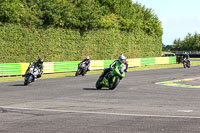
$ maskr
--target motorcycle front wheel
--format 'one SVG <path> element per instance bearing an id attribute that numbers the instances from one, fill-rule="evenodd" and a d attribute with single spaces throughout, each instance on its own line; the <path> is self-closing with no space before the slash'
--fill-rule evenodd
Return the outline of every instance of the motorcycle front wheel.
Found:
<path id="1" fill-rule="evenodd" d="M 100 76 L 96 83 L 96 89 L 101 89 L 103 86 L 101 83 L 103 77 L 101 76 Z"/>
<path id="2" fill-rule="evenodd" d="M 79 68 L 76 72 L 75 76 L 79 76 L 80 74 L 80 70 Z"/>
<path id="3" fill-rule="evenodd" d="M 30 84 L 32 76 L 33 75 L 27 75 L 25 78 L 24 85 L 26 85 Z"/>
<path id="4" fill-rule="evenodd" d="M 86 76 L 85 75 L 87 71 L 87 69 L 83 69 L 85 70 L 82 70 L 82 76 Z"/>
<path id="5" fill-rule="evenodd" d="M 187 65 L 188 68 L 190 68 L 190 62 L 188 62 Z"/>
<path id="6" fill-rule="evenodd" d="M 184 61 L 183 66 L 185 69 L 186 67 L 186 63 Z"/>
<path id="7" fill-rule="evenodd" d="M 113 84 L 113 85 L 108 89 L 113 90 L 116 88 L 120 81 L 119 77 L 117 78 L 116 78 Z"/>

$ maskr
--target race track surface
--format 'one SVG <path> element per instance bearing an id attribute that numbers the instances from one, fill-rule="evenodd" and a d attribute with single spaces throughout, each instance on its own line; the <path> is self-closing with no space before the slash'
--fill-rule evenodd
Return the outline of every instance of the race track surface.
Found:
<path id="1" fill-rule="evenodd" d="M 196 66 L 189 69 L 177 68 L 153 70 L 128 72 L 125 78 L 123 79 L 115 90 L 110 90 L 106 89 L 100 90 L 95 90 L 95 84 L 99 75 L 87 75 L 84 77 L 70 77 L 46 79 L 39 79 L 28 86 L 24 86 L 22 81 L 0 83 L 0 133 L 83 133 L 200 133 L 200 88 L 175 87 L 156 84 L 155 83 L 174 80 L 200 77 L 200 67 Z M 195 85 L 199 84 L 196 80 Z"/>

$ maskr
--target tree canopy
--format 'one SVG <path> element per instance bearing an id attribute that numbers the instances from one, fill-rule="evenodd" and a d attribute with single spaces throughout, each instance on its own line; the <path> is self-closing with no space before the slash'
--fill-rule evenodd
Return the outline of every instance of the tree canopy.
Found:
<path id="1" fill-rule="evenodd" d="M 200 51 L 200 34 L 196 33 L 193 35 L 190 33 L 188 33 L 186 37 L 185 36 L 184 40 L 182 40 L 179 38 L 180 39 L 176 39 L 175 38 L 174 43 L 172 47 L 172 50 L 177 51 Z"/>
<path id="2" fill-rule="evenodd" d="M 89 54 L 94 59 L 100 60 L 105 59 L 116 59 L 121 53 L 125 54 L 127 58 L 150 57 L 160 56 L 162 48 L 162 30 L 161 23 L 153 10 L 146 7 L 136 2 L 136 3 L 131 0 L 0 0 L 0 62 L 28 62 L 36 59 L 39 57 L 45 58 L 45 61 L 56 61 L 79 60 Z"/>
<path id="3" fill-rule="evenodd" d="M 122 31 L 132 31 L 137 29 L 145 31 L 145 32 L 150 35 L 154 34 L 162 37 L 162 30 L 161 23 L 158 18 L 154 13 L 152 9 L 145 8 L 145 7 L 138 3 L 133 3 L 132 0 L 0 0 L 0 23 L 14 23 L 21 24 L 25 26 L 46 27 L 51 27 L 51 26 L 64 28 L 69 29 L 77 29 L 81 31 L 93 30 L 98 29 L 118 29 Z"/>

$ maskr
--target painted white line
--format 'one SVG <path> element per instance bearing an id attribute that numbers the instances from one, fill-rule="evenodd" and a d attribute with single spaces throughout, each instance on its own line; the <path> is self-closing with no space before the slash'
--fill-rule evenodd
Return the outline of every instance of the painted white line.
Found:
<path id="1" fill-rule="evenodd" d="M 116 113 L 102 112 L 86 111 L 82 111 L 68 110 L 64 110 L 48 109 L 32 108 L 15 107 L 0 106 L 0 108 L 5 109 L 12 109 L 28 111 L 39 111 L 52 112 L 67 113 L 73 113 L 88 114 L 93 114 L 108 115 L 124 116 L 131 116 L 146 117 L 151 117 L 166 118 L 178 118 L 193 119 L 200 119 L 200 116 L 185 116 L 179 115 L 181 116 L 175 115 L 159 115 L 143 114 L 137 114 L 121 113 Z"/>
<path id="2" fill-rule="evenodd" d="M 194 111 L 192 110 L 177 110 L 177 112 L 182 112 L 189 113 Z"/>

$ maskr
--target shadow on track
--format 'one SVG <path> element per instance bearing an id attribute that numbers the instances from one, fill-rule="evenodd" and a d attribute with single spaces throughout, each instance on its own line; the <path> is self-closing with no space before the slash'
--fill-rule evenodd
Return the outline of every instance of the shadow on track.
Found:
<path id="1" fill-rule="evenodd" d="M 11 86 L 26 86 L 23 84 L 15 84 L 13 85 L 8 85 Z"/>
<path id="2" fill-rule="evenodd" d="M 99 90 L 97 91 L 102 90 L 110 90 L 106 88 L 101 89 L 91 88 L 83 88 L 83 90 Z"/>

